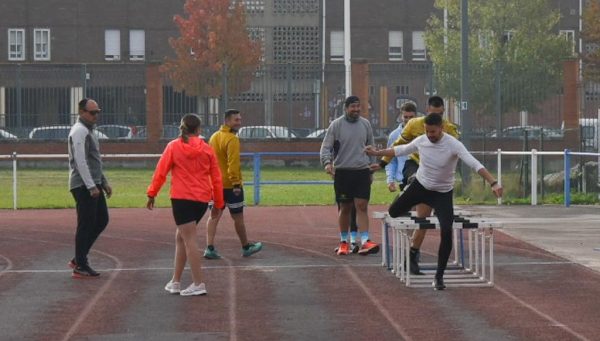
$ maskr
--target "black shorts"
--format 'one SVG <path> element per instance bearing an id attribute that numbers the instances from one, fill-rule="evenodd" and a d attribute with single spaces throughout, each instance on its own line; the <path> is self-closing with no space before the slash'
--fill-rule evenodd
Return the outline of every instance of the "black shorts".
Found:
<path id="1" fill-rule="evenodd" d="M 172 206 L 172 210 L 176 225 L 181 225 L 189 223 L 193 221 L 197 223 L 201 220 L 207 209 L 208 203 L 182 199 L 171 199 Z"/>
<path id="2" fill-rule="evenodd" d="M 369 169 L 354 170 L 336 169 L 334 179 L 334 186 L 336 201 L 340 203 L 349 202 L 353 201 L 356 198 L 370 200 L 371 184 L 371 173 Z"/>
<path id="3" fill-rule="evenodd" d="M 402 190 L 416 179 L 416 173 L 419 167 L 419 164 L 415 161 L 411 159 L 407 159 L 404 164 L 402 172 L 403 178 L 401 184 L 401 190 Z"/>
<path id="4" fill-rule="evenodd" d="M 233 189 L 224 189 L 224 199 L 227 206 L 231 214 L 242 213 L 245 205 L 244 198 L 244 193 L 243 188 L 240 188 L 240 194 L 236 196 L 233 192 Z"/>

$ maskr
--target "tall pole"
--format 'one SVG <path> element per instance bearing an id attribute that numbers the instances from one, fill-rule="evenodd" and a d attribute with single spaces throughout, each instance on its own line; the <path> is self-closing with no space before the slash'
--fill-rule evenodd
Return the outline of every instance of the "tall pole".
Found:
<path id="1" fill-rule="evenodd" d="M 472 127 L 471 121 L 468 112 L 469 88 L 469 81 L 468 40 L 469 34 L 468 11 L 468 0 L 461 0 L 461 80 L 460 84 L 461 90 L 461 96 L 460 109 L 461 117 L 460 121 L 462 126 L 462 141 L 468 151 L 471 149 L 470 138 Z M 470 172 L 467 166 L 464 163 L 461 170 L 462 186 L 463 190 L 470 181 Z"/>
<path id="2" fill-rule="evenodd" d="M 351 96 L 352 94 L 352 88 L 351 61 L 351 43 L 350 20 L 350 0 L 344 0 L 344 53 L 345 75 L 345 85 L 346 97 Z"/>
<path id="3" fill-rule="evenodd" d="M 467 149 L 470 149 L 470 135 L 472 128 L 470 118 L 468 114 L 469 88 L 469 59 L 468 50 L 469 46 L 468 41 L 469 32 L 468 13 L 468 0 L 461 0 L 461 80 L 460 84 L 461 90 L 461 101 L 460 105 L 462 132 L 462 139 L 464 144 Z"/>

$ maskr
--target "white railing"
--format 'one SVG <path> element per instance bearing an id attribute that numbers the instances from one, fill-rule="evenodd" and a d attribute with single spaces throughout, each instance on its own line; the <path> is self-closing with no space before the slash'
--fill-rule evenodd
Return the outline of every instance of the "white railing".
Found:
<path id="1" fill-rule="evenodd" d="M 538 181 L 538 156 L 550 155 L 553 156 L 563 156 L 564 172 L 564 204 L 567 208 L 571 203 L 570 194 L 571 190 L 570 185 L 570 180 L 571 156 L 594 156 L 598 157 L 598 183 L 600 183 L 600 153 L 580 152 L 572 152 L 566 148 L 564 151 L 537 151 L 535 148 L 530 151 L 503 151 L 499 149 L 496 151 L 475 151 L 471 153 L 474 155 L 497 155 L 497 181 L 502 186 L 502 156 L 525 156 L 529 155 L 531 158 L 531 205 L 538 205 L 537 185 Z M 17 179 L 17 161 L 20 159 L 68 159 L 68 154 L 18 154 L 14 151 L 12 155 L 0 155 L 0 160 L 12 159 L 13 165 L 13 209 L 17 210 L 17 190 L 18 186 Z M 263 182 L 260 179 L 260 161 L 261 155 L 265 153 L 243 153 L 243 156 L 252 156 L 254 160 L 254 167 L 259 169 L 254 169 L 254 180 L 251 184 L 255 186 L 254 190 L 255 202 L 258 204 L 260 196 L 260 186 Z M 136 159 L 159 158 L 161 154 L 102 154 L 102 158 L 123 159 Z M 276 155 L 283 156 L 287 155 L 292 156 L 298 154 L 319 154 L 317 153 L 306 153 L 279 152 L 275 153 L 266 153 Z M 313 184 L 321 182 L 296 182 L 299 184 Z M 498 197 L 497 204 L 502 205 L 502 199 Z"/>

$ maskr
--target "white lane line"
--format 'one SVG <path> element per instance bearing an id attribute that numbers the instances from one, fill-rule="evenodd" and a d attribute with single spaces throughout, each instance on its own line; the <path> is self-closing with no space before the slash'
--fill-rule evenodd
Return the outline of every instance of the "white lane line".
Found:
<path id="1" fill-rule="evenodd" d="M 11 260 L 7 257 L 4 256 L 0 254 L 0 258 L 2 258 L 6 263 L 6 267 L 0 271 L 0 276 L 2 276 L 4 274 L 9 272 L 13 268 L 13 264 Z"/>
<path id="2" fill-rule="evenodd" d="M 236 265 L 228 266 L 203 266 L 201 270 L 217 270 L 228 269 L 251 270 L 264 270 L 287 269 L 297 269 L 320 268 L 341 268 L 340 264 L 309 264 L 305 265 L 269 265 L 261 266 L 257 265 L 235 266 Z M 173 267 L 150 267 L 128 268 L 124 268 L 96 268 L 97 271 L 104 272 L 125 272 L 129 271 L 133 272 L 138 271 L 172 271 Z M 33 269 L 27 269 L 23 270 L 6 270 L 5 273 L 69 273 L 73 271 L 69 269 L 61 269 L 57 270 L 53 269 L 41 269 L 37 270 Z M 360 268 L 365 267 L 381 267 L 381 264 L 356 264 L 349 267 L 356 267 Z"/>
<path id="3" fill-rule="evenodd" d="M 413 340 L 402 327 L 392 317 L 388 310 L 383 307 L 367 287 L 358 277 L 352 269 L 354 267 L 349 264 L 341 264 L 334 267 L 338 268 L 342 266 L 371 302 L 380 313 L 403 339 L 408 341 Z M 315 254 L 340 262 L 340 259 L 325 253 L 293 245 L 280 243 L 269 241 L 264 241 L 270 244 L 282 246 L 288 248 L 292 248 Z M 381 264 L 369 264 L 370 267 L 381 267 Z"/>
<path id="4" fill-rule="evenodd" d="M 108 280 L 96 293 L 88 303 L 64 336 L 62 340 L 67 341 L 76 333 L 80 326 L 85 320 L 100 299 L 112 284 L 119 273 L 118 271 L 111 272 Z M 97 250 L 92 250 L 92 252 L 98 253 L 107 257 L 114 261 L 117 268 L 121 268 L 122 264 L 119 258 L 108 253 Z M 88 280 L 94 280 L 93 278 Z"/>
<path id="5" fill-rule="evenodd" d="M 589 340 L 589 339 L 573 330 L 566 325 L 560 322 L 549 315 L 539 310 L 521 299 L 517 297 L 507 290 L 496 284 L 493 286 L 498 290 L 506 295 L 515 301 L 533 312 L 542 318 L 545 319 L 551 323 L 551 325 L 562 329 L 573 336 L 580 340 Z"/>

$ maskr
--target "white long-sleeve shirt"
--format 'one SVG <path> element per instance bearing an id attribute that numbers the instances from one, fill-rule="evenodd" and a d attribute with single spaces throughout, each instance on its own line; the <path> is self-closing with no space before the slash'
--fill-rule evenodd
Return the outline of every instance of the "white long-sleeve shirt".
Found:
<path id="1" fill-rule="evenodd" d="M 476 172 L 485 167 L 479 161 L 472 156 L 460 141 L 450 135 L 444 133 L 438 142 L 433 143 L 428 139 L 426 135 L 421 135 L 408 144 L 404 145 L 395 146 L 394 151 L 396 156 L 408 155 L 414 152 L 418 152 L 420 156 L 420 164 L 416 176 L 417 180 L 428 190 L 445 193 L 453 189 L 455 178 L 454 176 L 457 163 L 459 158 Z"/>

